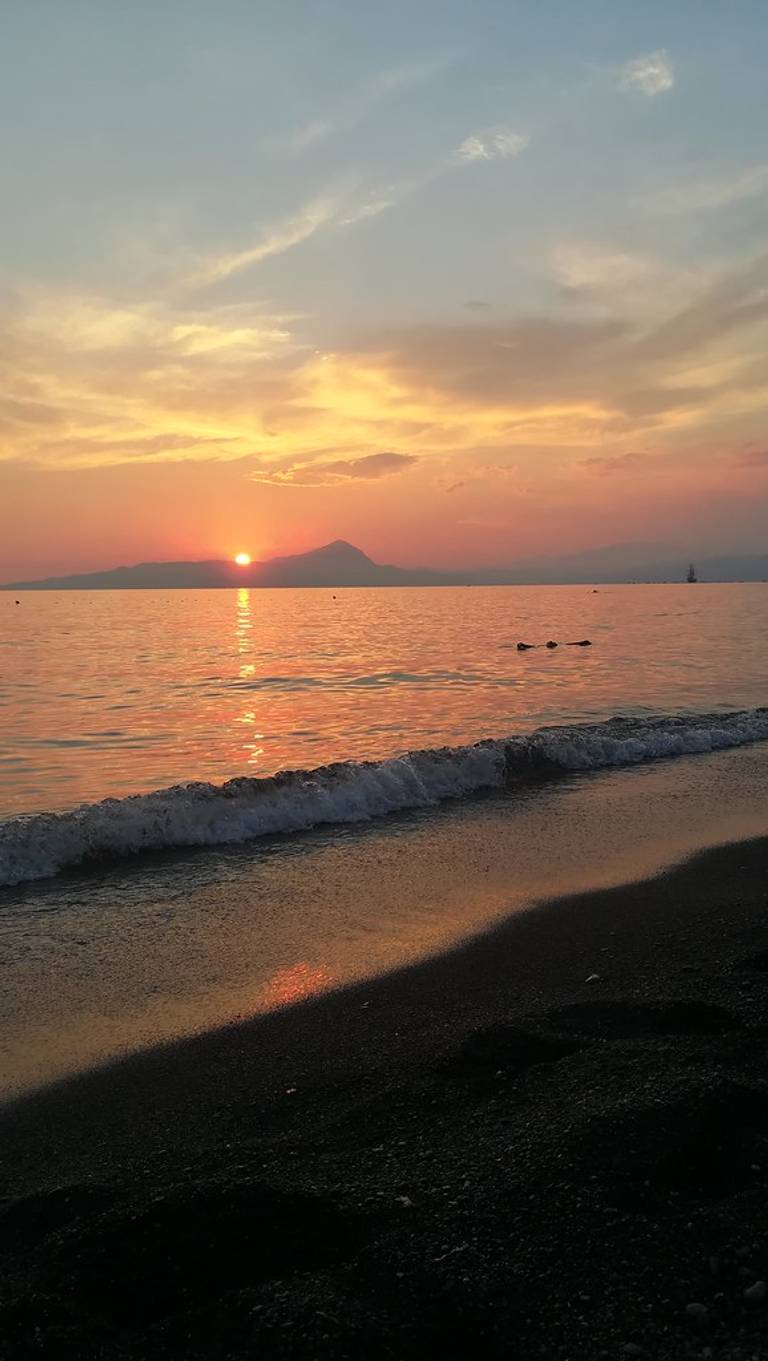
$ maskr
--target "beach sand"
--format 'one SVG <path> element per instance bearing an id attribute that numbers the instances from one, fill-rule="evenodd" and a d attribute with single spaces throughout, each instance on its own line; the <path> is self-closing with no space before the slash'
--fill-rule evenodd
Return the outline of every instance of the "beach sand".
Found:
<path id="1" fill-rule="evenodd" d="M 768 1064 L 768 841 L 753 841 L 715 850 L 646 882 L 560 900 L 521 914 L 448 955 L 250 1022 L 157 1049 L 47 1089 L 0 1111 L 0 1354 L 5 1358 L 440 1358 L 768 1357 Z"/>

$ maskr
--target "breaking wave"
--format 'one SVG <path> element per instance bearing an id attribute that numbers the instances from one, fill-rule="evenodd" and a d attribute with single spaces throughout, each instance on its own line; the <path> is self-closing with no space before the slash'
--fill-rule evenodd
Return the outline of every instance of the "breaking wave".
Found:
<path id="1" fill-rule="evenodd" d="M 446 799 L 515 784 L 536 769 L 568 772 L 623 766 L 738 746 L 768 738 L 768 707 L 739 712 L 648 718 L 617 718 L 598 724 L 542 728 L 529 735 L 485 740 L 472 745 L 411 751 L 380 761 L 352 761 L 258 778 L 235 778 L 221 785 L 194 783 L 79 807 L 71 811 L 18 816 L 0 824 L 0 886 L 46 878 L 89 861 L 116 858 L 159 849 L 242 843 L 264 836 L 302 831 L 322 824 L 359 822 L 400 810 L 428 807 Z"/>

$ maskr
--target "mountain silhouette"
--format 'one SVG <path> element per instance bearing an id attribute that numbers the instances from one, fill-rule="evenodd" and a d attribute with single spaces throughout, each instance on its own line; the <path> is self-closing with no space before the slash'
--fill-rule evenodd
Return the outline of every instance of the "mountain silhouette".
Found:
<path id="1" fill-rule="evenodd" d="M 0 590 L 187 589 L 225 587 L 329 587 L 451 584 L 461 579 L 450 574 L 418 569 L 412 570 L 377 564 L 361 550 L 343 539 L 335 541 L 305 553 L 258 561 L 244 567 L 227 560 L 215 560 L 184 562 L 149 562 L 102 571 L 6 583 Z"/>
<path id="2" fill-rule="evenodd" d="M 522 559 L 497 568 L 450 572 L 378 564 L 352 543 L 339 539 L 305 553 L 280 556 L 242 566 L 228 560 L 177 562 L 149 562 L 102 571 L 6 583 L 1 590 L 186 589 L 249 587 L 326 587 L 542 584 L 568 584 L 683 581 L 690 557 L 695 556 L 700 581 L 768 581 L 768 555 L 706 557 L 688 552 L 674 554 L 668 544 L 638 543 L 613 545 L 576 554 Z"/>

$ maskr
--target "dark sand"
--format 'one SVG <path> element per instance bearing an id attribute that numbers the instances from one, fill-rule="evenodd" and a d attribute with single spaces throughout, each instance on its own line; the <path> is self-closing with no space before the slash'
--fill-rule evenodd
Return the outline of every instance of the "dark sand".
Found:
<path id="1" fill-rule="evenodd" d="M 656 880 L 538 907 L 445 957 L 275 1015 L 148 1053 L 25 1099 L 0 1114 L 0 1358 L 41 1358 L 442 1358 L 768 1358 L 768 1121 L 768 841 L 715 850 Z"/>

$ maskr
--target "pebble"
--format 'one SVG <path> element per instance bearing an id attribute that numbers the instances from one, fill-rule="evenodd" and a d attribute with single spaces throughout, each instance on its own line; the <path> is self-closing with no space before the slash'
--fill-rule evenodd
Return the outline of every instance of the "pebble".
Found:
<path id="1" fill-rule="evenodd" d="M 708 1312 L 707 1306 L 700 1302 L 691 1302 L 686 1305 L 686 1313 L 689 1317 L 699 1319 L 704 1318 Z"/>
<path id="2" fill-rule="evenodd" d="M 744 1289 L 743 1294 L 746 1301 L 753 1302 L 759 1302 L 763 1301 L 768 1293 L 768 1286 L 765 1281 L 759 1280 L 750 1286 Z"/>

